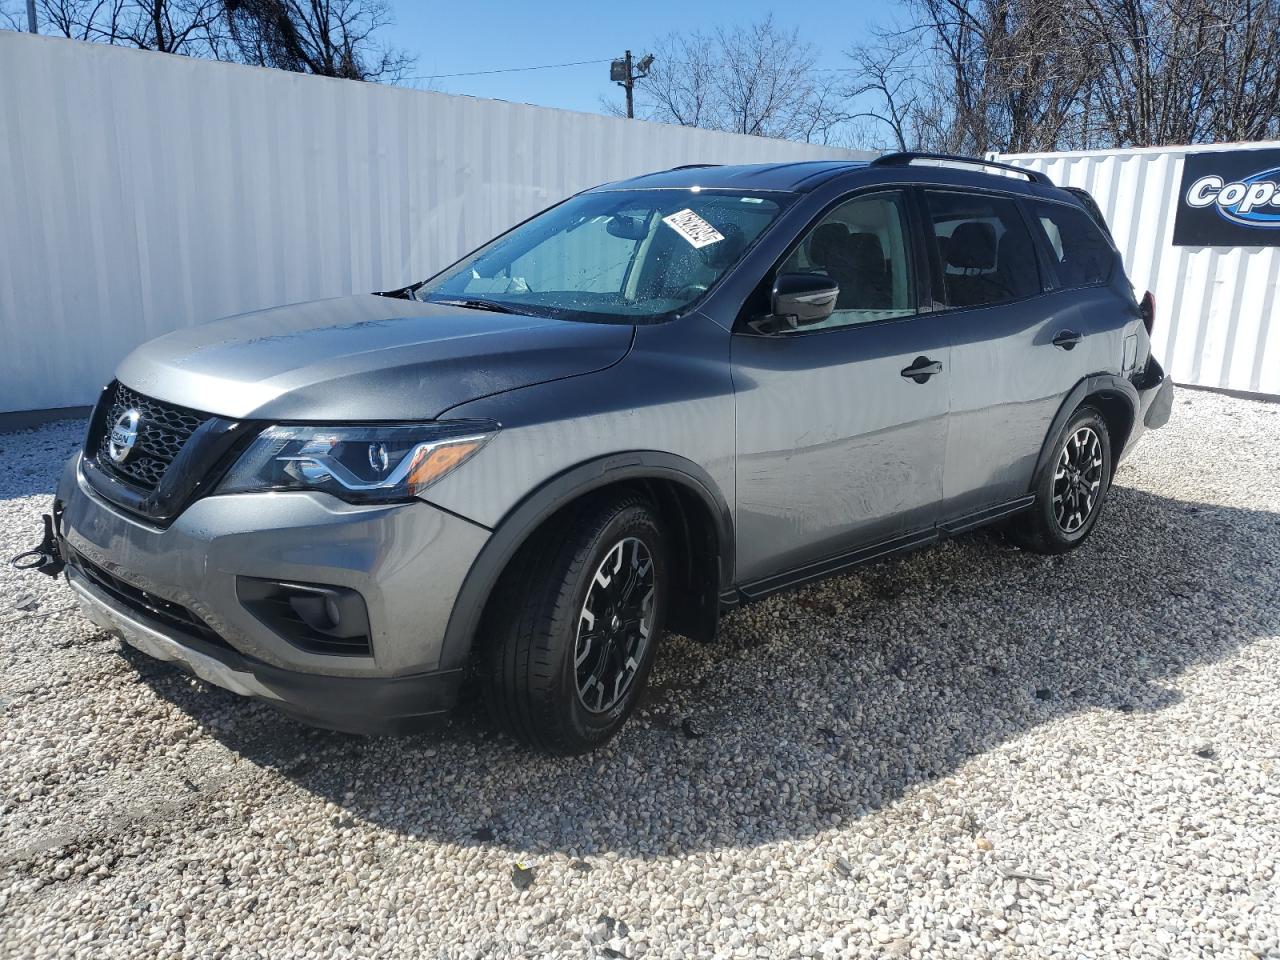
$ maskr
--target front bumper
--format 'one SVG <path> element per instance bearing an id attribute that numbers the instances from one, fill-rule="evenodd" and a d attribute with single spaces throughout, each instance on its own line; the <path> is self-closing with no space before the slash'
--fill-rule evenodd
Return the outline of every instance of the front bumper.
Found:
<path id="1" fill-rule="evenodd" d="M 318 493 L 280 493 L 206 497 L 195 502 L 164 530 L 127 516 L 97 496 L 80 471 L 78 455 L 66 468 L 57 494 L 62 506 L 59 531 L 69 581 L 87 617 L 146 654 L 177 663 L 211 683 L 243 695 L 259 698 L 315 725 L 361 733 L 399 732 L 454 705 L 462 671 L 441 669 L 441 648 L 455 596 L 490 531 L 422 502 L 389 506 L 352 506 Z M 362 594 L 368 613 L 371 655 L 336 655 L 312 652 L 295 645 L 244 607 L 236 591 L 241 576 L 348 587 Z M 176 608 L 191 619 L 191 627 L 166 613 Z"/>

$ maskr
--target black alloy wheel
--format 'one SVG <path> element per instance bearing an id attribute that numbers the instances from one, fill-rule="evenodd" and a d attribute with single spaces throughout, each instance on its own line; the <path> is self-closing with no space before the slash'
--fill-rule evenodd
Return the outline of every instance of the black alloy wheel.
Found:
<path id="1" fill-rule="evenodd" d="M 644 658 L 654 626 L 655 566 L 648 548 L 638 537 L 626 537 L 610 548 L 596 571 L 579 616 L 574 662 L 577 694 L 584 708 L 593 713 L 603 713 L 613 708 L 627 693 Z"/>
<path id="2" fill-rule="evenodd" d="M 1104 462 L 1100 438 L 1090 426 L 1083 425 L 1068 437 L 1062 448 L 1055 468 L 1053 490 L 1053 504 L 1056 521 L 1064 533 L 1074 533 L 1083 527 L 1101 500 L 1100 491 L 1104 481 Z"/>
<path id="3" fill-rule="evenodd" d="M 501 728 L 524 743 L 550 754 L 567 755 L 591 751 L 619 732 L 641 696 L 660 641 L 670 583 L 667 575 L 666 542 L 657 510 L 645 496 L 627 492 L 597 494 L 575 503 L 548 521 L 513 558 L 487 608 L 483 626 L 481 675 L 488 709 Z"/>
<path id="4" fill-rule="evenodd" d="M 1111 437 L 1106 420 L 1096 408 L 1086 405 L 1076 410 L 1054 440 L 1052 458 L 1042 471 L 1033 490 L 1036 502 L 1010 520 L 1008 535 L 1023 548 L 1046 554 L 1064 553 L 1079 546 L 1088 538 L 1100 516 L 1113 473 Z"/>

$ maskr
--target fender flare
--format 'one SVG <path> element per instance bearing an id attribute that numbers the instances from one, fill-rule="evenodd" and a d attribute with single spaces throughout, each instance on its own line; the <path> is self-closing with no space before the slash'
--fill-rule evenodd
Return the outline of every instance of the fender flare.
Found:
<path id="1" fill-rule="evenodd" d="M 608 455 L 574 466 L 543 483 L 511 509 L 499 522 L 473 562 L 455 598 L 442 643 L 438 670 L 456 669 L 467 664 L 483 611 L 493 590 L 512 557 L 544 520 L 578 497 L 605 486 L 625 480 L 671 480 L 698 496 L 713 518 L 718 539 L 721 584 L 732 583 L 735 542 L 732 517 L 726 498 L 704 468 L 686 458 L 659 451 L 642 450 Z"/>
<path id="2" fill-rule="evenodd" d="M 1140 399 L 1137 389 L 1128 379 L 1112 374 L 1095 374 L 1082 379 L 1067 395 L 1050 425 L 1034 469 L 1029 490 L 1033 493 L 1038 489 L 1044 473 L 1052 465 L 1057 439 L 1073 413 L 1087 397 L 1097 394 L 1111 394 L 1123 397 L 1128 404 L 1131 412 L 1130 431 L 1140 416 Z"/>

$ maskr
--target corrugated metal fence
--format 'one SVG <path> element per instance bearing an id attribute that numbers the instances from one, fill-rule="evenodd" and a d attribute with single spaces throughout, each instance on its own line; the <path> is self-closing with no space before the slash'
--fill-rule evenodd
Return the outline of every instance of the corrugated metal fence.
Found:
<path id="1" fill-rule="evenodd" d="M 586 186 L 677 164 L 870 157 L 865 153 L 272 71 L 0 31 L 0 412 L 90 403 L 123 354 L 146 339 L 185 325 L 270 305 L 395 287 L 426 276 L 513 223 Z"/>
<path id="2" fill-rule="evenodd" d="M 1157 324 L 1153 338 L 1155 349 L 1176 382 L 1280 395 L 1280 247 L 1176 247 L 1171 244 L 1184 155 L 1191 152 L 1278 144 L 1236 144 L 1217 147 L 1150 148 L 1137 150 L 1002 156 L 1000 160 L 1046 172 L 1057 184 L 1084 187 L 1095 197 L 1111 226 L 1129 274 L 1139 293 L 1148 288 L 1156 295 Z"/>
<path id="3" fill-rule="evenodd" d="M 0 412 L 85 404 L 132 346 L 171 329 L 270 305 L 398 286 L 431 273 L 512 223 L 588 185 L 683 163 L 871 157 L 864 153 L 286 73 L 0 31 Z M 1181 248 L 1170 245 L 1183 155 L 1199 147 L 1003 157 L 1094 193 L 1109 220 L 1135 284 L 1157 295 L 1156 347 L 1177 381 L 1280 395 L 1280 248 Z"/>

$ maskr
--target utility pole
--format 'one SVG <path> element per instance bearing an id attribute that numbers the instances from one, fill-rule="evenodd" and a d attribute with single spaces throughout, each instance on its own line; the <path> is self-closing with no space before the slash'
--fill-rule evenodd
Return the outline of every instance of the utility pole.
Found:
<path id="1" fill-rule="evenodd" d="M 626 97 L 626 114 L 628 118 L 634 118 L 634 89 L 635 81 L 647 76 L 654 59 L 653 55 L 649 54 L 633 65 L 632 51 L 626 50 L 623 58 L 612 60 L 610 75 L 612 80 L 624 88 Z"/>
<path id="2" fill-rule="evenodd" d="M 29 33 L 38 33 L 36 13 L 36 7 L 35 0 L 27 0 L 26 6 L 27 8 L 27 28 Z"/>

